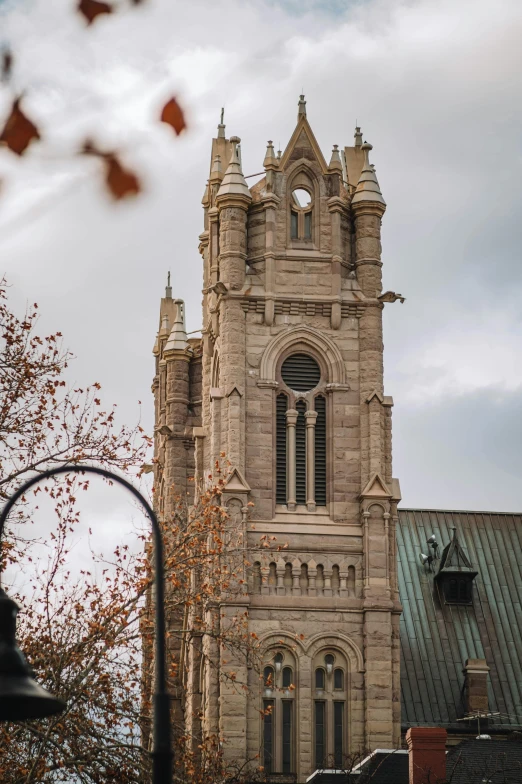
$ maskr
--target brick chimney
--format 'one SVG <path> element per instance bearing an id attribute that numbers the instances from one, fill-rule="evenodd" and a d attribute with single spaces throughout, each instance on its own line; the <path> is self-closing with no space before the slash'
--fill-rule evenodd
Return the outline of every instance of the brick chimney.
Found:
<path id="1" fill-rule="evenodd" d="M 487 680 L 489 668 L 485 659 L 467 659 L 463 670 L 464 678 L 464 709 L 466 713 L 473 713 L 479 711 L 483 713 L 487 713 L 489 709 L 487 686 Z"/>
<path id="2" fill-rule="evenodd" d="M 409 784 L 436 784 L 446 781 L 446 743 L 447 733 L 445 729 L 437 727 L 412 727 L 407 731 L 406 736 L 409 752 Z"/>

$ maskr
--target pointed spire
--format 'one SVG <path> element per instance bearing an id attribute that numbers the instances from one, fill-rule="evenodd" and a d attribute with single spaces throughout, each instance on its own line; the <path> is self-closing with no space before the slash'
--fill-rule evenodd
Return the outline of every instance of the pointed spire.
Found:
<path id="1" fill-rule="evenodd" d="M 229 164 L 222 181 L 217 196 L 218 199 L 228 196 L 239 196 L 251 201 L 252 197 L 249 190 L 242 172 L 241 163 L 240 138 L 236 136 L 232 136 L 229 141 L 232 145 L 232 152 Z"/>
<path id="2" fill-rule="evenodd" d="M 213 183 L 220 182 L 223 178 L 223 172 L 220 154 L 216 154 L 213 161 L 211 171 L 210 182 Z"/>
<path id="3" fill-rule="evenodd" d="M 302 117 L 306 118 L 306 105 L 305 96 L 301 94 L 299 99 L 298 106 L 298 121 Z"/>
<path id="4" fill-rule="evenodd" d="M 360 127 L 356 125 L 354 134 L 355 144 L 354 142 L 355 147 L 361 147 L 362 145 L 362 133 Z"/>
<path id="5" fill-rule="evenodd" d="M 171 299 L 172 297 L 171 276 L 170 270 L 169 272 L 168 270 L 167 279 L 167 284 L 165 290 L 165 297 Z"/>
<path id="6" fill-rule="evenodd" d="M 176 306 L 176 312 L 173 326 L 163 352 L 175 350 L 180 351 L 185 351 L 189 346 L 187 338 L 185 323 L 185 305 L 183 300 L 177 299 L 174 302 Z"/>
<path id="7" fill-rule="evenodd" d="M 169 334 L 169 322 L 167 314 L 163 314 L 162 318 L 161 319 L 161 324 L 159 334 L 160 338 Z"/>
<path id="8" fill-rule="evenodd" d="M 218 138 L 225 138 L 225 134 L 224 113 L 224 108 L 222 108 L 221 111 L 220 122 L 218 125 Z"/>
<path id="9" fill-rule="evenodd" d="M 386 204 L 383 198 L 377 178 L 373 167 L 369 162 L 369 151 L 373 149 L 371 144 L 365 142 L 361 148 L 364 153 L 364 163 L 355 193 L 352 200 L 352 205 L 363 203 L 379 203 L 385 207 Z"/>
<path id="10" fill-rule="evenodd" d="M 264 160 L 263 165 L 265 169 L 270 168 L 274 168 L 278 167 L 278 160 L 275 155 L 273 143 L 270 139 L 267 144 L 267 148 Z"/>
<path id="11" fill-rule="evenodd" d="M 337 170 L 342 172 L 342 164 L 338 147 L 338 145 L 333 145 L 332 155 L 329 166 L 329 170 Z"/>

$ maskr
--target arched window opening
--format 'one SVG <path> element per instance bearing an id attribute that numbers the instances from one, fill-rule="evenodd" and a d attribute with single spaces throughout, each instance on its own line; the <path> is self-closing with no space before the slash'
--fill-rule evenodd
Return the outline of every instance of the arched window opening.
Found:
<path id="1" fill-rule="evenodd" d="M 312 240 L 312 198 L 310 192 L 304 188 L 297 188 L 292 191 L 290 209 L 290 235 L 292 240 Z"/>
<path id="2" fill-rule="evenodd" d="M 308 568 L 307 564 L 301 564 L 301 573 L 299 579 L 299 584 L 302 594 L 306 594 L 309 586 Z"/>
<path id="3" fill-rule="evenodd" d="M 354 566 L 348 566 L 348 577 L 347 581 L 348 595 L 351 597 L 355 597 L 356 593 L 356 575 Z"/>
<path id="4" fill-rule="evenodd" d="M 317 416 L 315 427 L 315 501 L 318 506 L 326 506 L 326 399 L 322 396 L 315 397 L 315 409 Z"/>
<path id="5" fill-rule="evenodd" d="M 286 504 L 287 494 L 286 479 L 287 469 L 287 432 L 286 413 L 288 406 L 288 397 L 284 394 L 278 394 L 276 402 L 276 502 L 279 504 Z"/>
<path id="6" fill-rule="evenodd" d="M 313 512 L 319 506 L 327 506 L 326 455 L 326 399 L 323 394 L 305 395 L 321 385 L 322 373 L 319 363 L 311 356 L 302 352 L 297 352 L 285 358 L 280 369 L 282 384 L 287 386 L 287 392 L 282 391 L 276 397 L 276 504 L 287 505 L 292 512 L 297 506 L 306 506 L 307 510 Z"/>
<path id="7" fill-rule="evenodd" d="M 292 566 L 290 563 L 285 563 L 285 571 L 283 581 L 284 586 L 287 588 L 292 588 L 293 585 Z"/>
<path id="8" fill-rule="evenodd" d="M 291 667 L 284 667 L 282 674 L 282 685 L 284 689 L 288 689 L 292 685 L 293 681 L 293 675 Z"/>
<path id="9" fill-rule="evenodd" d="M 253 565 L 252 581 L 253 585 L 253 593 L 259 593 L 261 590 L 261 563 L 257 560 Z"/>
<path id="10" fill-rule="evenodd" d="M 292 773 L 295 768 L 294 736 L 295 732 L 295 710 L 294 706 L 296 693 L 294 671 L 295 659 L 289 652 L 280 650 L 272 654 L 271 663 L 265 666 L 263 673 L 264 685 L 264 692 L 262 722 L 263 750 L 263 764 L 267 773 Z"/>
<path id="11" fill-rule="evenodd" d="M 306 504 L 306 472 L 307 468 L 306 463 L 306 422 L 305 418 L 306 408 L 306 403 L 301 400 L 296 405 L 296 409 L 298 413 L 296 428 L 296 503 L 302 505 Z"/>
<path id="12" fill-rule="evenodd" d="M 314 730 L 314 746 L 315 764 L 317 768 L 342 768 L 347 746 L 346 707 L 347 692 L 345 671 L 346 661 L 341 654 L 322 651 L 314 657 L 314 662 L 321 663 L 315 669 Z"/>
<path id="13" fill-rule="evenodd" d="M 274 587 L 277 585 L 277 568 L 276 563 L 272 562 L 269 565 L 268 585 Z"/>
<path id="14" fill-rule="evenodd" d="M 334 565 L 332 568 L 331 586 L 334 595 L 339 595 L 340 587 L 340 573 L 338 565 Z"/>
<path id="15" fill-rule="evenodd" d="M 264 682 L 265 688 L 271 691 L 274 687 L 274 669 L 270 666 L 266 666 L 264 669 Z"/>
<path id="16" fill-rule="evenodd" d="M 324 588 L 324 568 L 320 563 L 317 567 L 316 583 L 316 587 L 318 591 L 322 591 Z"/>

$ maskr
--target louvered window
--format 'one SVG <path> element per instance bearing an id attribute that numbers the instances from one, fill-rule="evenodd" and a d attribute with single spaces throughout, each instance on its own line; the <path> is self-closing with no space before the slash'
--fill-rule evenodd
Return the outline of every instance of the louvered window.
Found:
<path id="1" fill-rule="evenodd" d="M 288 387 L 295 391 L 302 392 L 311 391 L 319 382 L 321 377 L 321 373 L 318 363 L 310 356 L 303 353 L 297 353 L 288 357 L 283 363 L 281 369 L 281 373 L 283 380 Z"/>
<path id="2" fill-rule="evenodd" d="M 286 504 L 287 494 L 286 481 L 287 483 L 287 446 L 286 423 L 286 413 L 288 406 L 288 400 L 286 394 L 278 394 L 276 404 L 276 502 L 279 504 Z"/>
<path id="3" fill-rule="evenodd" d="M 317 418 L 315 428 L 315 501 L 318 506 L 326 506 L 326 401 L 324 397 L 319 396 L 315 398 L 315 409 L 317 413 Z"/>
<path id="4" fill-rule="evenodd" d="M 298 413 L 296 428 L 296 503 L 302 505 L 306 504 L 306 426 L 305 419 L 306 405 L 304 401 L 299 401 L 296 406 Z"/>
<path id="5" fill-rule="evenodd" d="M 313 511 L 318 506 L 325 506 L 327 501 L 326 484 L 326 398 L 320 394 L 314 400 L 309 396 L 286 394 L 282 392 L 276 397 L 276 504 L 287 505 L 292 511 L 296 505 L 307 506 L 309 511 Z M 291 355 L 285 359 L 281 367 L 281 377 L 285 385 L 295 393 L 303 393 L 313 391 L 321 383 L 321 369 L 316 360 L 308 354 L 299 352 Z"/>

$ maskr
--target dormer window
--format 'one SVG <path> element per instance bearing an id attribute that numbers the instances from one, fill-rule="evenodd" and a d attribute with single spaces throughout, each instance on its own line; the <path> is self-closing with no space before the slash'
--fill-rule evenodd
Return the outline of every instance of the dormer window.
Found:
<path id="1" fill-rule="evenodd" d="M 296 240 L 312 241 L 312 198 L 310 193 L 303 188 L 298 188 L 293 190 L 291 195 L 290 218 L 290 231 L 291 239 Z"/>
<path id="2" fill-rule="evenodd" d="M 473 582 L 478 573 L 472 566 L 458 539 L 456 529 L 453 529 L 452 541 L 445 547 L 441 557 L 440 566 L 435 578 L 441 592 L 441 596 L 446 604 L 469 605 L 473 603 Z"/>

